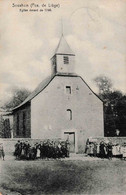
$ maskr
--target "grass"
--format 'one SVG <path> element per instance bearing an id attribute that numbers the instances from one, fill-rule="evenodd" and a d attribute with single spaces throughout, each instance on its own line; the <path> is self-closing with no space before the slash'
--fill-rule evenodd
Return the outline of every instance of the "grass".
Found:
<path id="1" fill-rule="evenodd" d="M 126 162 L 120 160 L 114 161 L 109 161 L 107 160 L 103 161 L 97 160 L 99 161 L 83 161 L 79 160 L 73 161 L 48 161 L 41 160 L 37 161 L 9 161 L 1 162 L 1 178 L 0 187 L 5 190 L 9 190 L 11 192 L 15 192 L 19 193 L 23 195 L 27 195 L 56 194 L 104 194 L 115 194 L 120 193 L 125 194 L 126 188 Z"/>

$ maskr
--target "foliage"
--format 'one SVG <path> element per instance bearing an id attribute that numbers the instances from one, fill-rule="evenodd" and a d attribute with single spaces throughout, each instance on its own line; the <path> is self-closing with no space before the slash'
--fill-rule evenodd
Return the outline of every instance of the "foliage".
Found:
<path id="1" fill-rule="evenodd" d="M 105 76 L 102 79 L 102 76 L 98 76 L 100 77 L 96 77 L 94 80 L 99 88 L 99 94 L 98 94 L 103 101 L 104 103 L 104 132 L 105 136 L 117 136 L 117 130 L 119 130 L 119 136 L 126 136 L 126 96 L 121 93 L 120 91 L 115 90 L 114 91 L 112 87 L 112 83 L 111 79 Z"/>
<path id="2" fill-rule="evenodd" d="M 11 138 L 11 133 L 10 122 L 9 118 L 5 119 L 4 120 L 3 116 L 0 116 L 0 138 Z"/>
<path id="3" fill-rule="evenodd" d="M 4 136 L 4 120 L 2 115 L 0 115 L 0 138 L 3 138 Z"/>
<path id="4" fill-rule="evenodd" d="M 99 76 L 95 78 L 94 81 L 95 81 L 97 86 L 99 90 L 99 94 L 106 94 L 110 92 L 112 87 L 112 83 L 111 79 L 107 78 L 109 77 L 103 76 Z"/>
<path id="5" fill-rule="evenodd" d="M 22 88 L 23 89 L 15 88 L 13 89 L 12 90 L 12 96 L 10 100 L 4 104 L 3 108 L 7 110 L 10 110 L 15 107 L 22 103 L 28 96 L 30 93 L 30 91 L 26 89 Z M 4 120 L 2 116 L 1 115 L 0 122 L 0 137 L 3 138 L 10 138 L 11 136 L 11 131 L 10 122 L 9 118 L 5 119 Z"/>
<path id="6" fill-rule="evenodd" d="M 11 138 L 11 133 L 10 122 L 9 118 L 8 118 L 4 120 L 4 138 Z"/>
<path id="7" fill-rule="evenodd" d="M 116 122 L 118 130 L 119 128 L 120 130 L 120 135 L 125 136 L 126 136 L 126 96 L 122 96 L 122 98 L 117 102 L 116 107 L 117 117 L 118 115 Z"/>
<path id="8" fill-rule="evenodd" d="M 15 88 L 12 90 L 12 97 L 9 101 L 5 103 L 4 108 L 9 109 L 11 109 L 19 105 L 20 104 L 27 98 L 30 93 L 30 91 L 26 89 L 22 88 L 23 89 Z"/>

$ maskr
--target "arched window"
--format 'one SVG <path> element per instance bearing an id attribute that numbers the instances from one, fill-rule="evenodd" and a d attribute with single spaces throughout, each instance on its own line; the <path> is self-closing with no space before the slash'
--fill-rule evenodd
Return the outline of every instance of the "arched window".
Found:
<path id="1" fill-rule="evenodd" d="M 67 109 L 67 116 L 68 120 L 72 120 L 72 111 L 69 109 Z"/>

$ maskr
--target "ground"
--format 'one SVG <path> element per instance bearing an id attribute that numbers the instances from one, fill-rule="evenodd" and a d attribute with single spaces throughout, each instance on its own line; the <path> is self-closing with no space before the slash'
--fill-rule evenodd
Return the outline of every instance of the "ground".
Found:
<path id="1" fill-rule="evenodd" d="M 96 158 L 86 157 L 76 158 L 72 158 L 65 160 L 46 160 L 24 161 L 18 161 L 13 159 L 9 159 L 4 161 L 0 161 L 1 168 L 0 171 L 0 187 L 2 194 L 13 195 L 26 195 L 57 194 L 125 194 L 126 188 L 126 161 L 118 159 L 109 160 L 105 159 L 103 160 Z"/>

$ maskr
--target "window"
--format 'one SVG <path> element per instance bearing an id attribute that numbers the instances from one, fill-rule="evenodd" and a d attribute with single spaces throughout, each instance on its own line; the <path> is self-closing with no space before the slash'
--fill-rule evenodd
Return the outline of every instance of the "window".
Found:
<path id="1" fill-rule="evenodd" d="M 19 134 L 19 114 L 17 114 L 17 125 L 16 132 L 18 136 Z"/>
<path id="2" fill-rule="evenodd" d="M 70 86 L 66 86 L 66 92 L 67 94 L 71 94 L 71 87 Z"/>
<path id="3" fill-rule="evenodd" d="M 26 134 L 26 114 L 27 113 L 23 112 L 23 133 L 22 131 L 24 137 Z"/>
<path id="4" fill-rule="evenodd" d="M 63 59 L 64 60 L 64 64 L 69 64 L 69 57 L 68 56 L 64 56 Z"/>
<path id="5" fill-rule="evenodd" d="M 67 109 L 67 116 L 68 120 L 72 120 L 72 111 L 69 109 Z"/>

